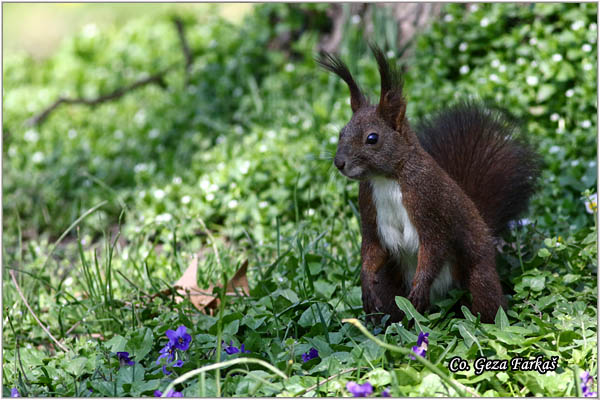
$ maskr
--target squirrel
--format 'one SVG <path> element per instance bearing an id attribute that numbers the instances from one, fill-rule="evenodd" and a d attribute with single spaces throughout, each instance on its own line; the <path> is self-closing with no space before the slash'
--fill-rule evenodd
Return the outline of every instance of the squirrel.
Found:
<path id="1" fill-rule="evenodd" d="M 347 66 L 339 57 L 325 52 L 316 60 L 321 66 L 342 78 L 350 89 L 351 120 L 341 129 L 334 164 L 348 179 L 359 181 L 359 207 L 362 239 L 361 250 L 361 280 L 363 307 L 367 314 L 390 314 L 390 322 L 402 320 L 403 314 L 395 304 L 395 296 L 407 297 L 420 314 L 428 309 L 432 298 L 443 298 L 450 288 L 466 288 L 471 294 L 470 310 L 484 322 L 493 322 L 499 307 L 507 308 L 495 262 L 495 240 L 519 214 L 526 210 L 540 172 L 540 157 L 518 134 L 516 126 L 504 113 L 488 109 L 472 101 L 464 101 L 418 123 L 414 132 L 406 117 L 406 102 L 403 95 L 403 79 L 398 67 L 390 64 L 382 50 L 376 44 L 369 44 L 377 62 L 381 81 L 381 91 L 378 105 L 372 105 L 356 83 Z"/>

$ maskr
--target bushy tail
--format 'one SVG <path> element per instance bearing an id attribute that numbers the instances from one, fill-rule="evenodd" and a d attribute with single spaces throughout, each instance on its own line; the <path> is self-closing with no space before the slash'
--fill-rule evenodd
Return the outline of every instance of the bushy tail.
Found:
<path id="1" fill-rule="evenodd" d="M 517 133 L 517 127 L 502 112 L 489 110 L 478 104 L 471 102 L 463 102 L 419 122 L 416 126 L 416 131 L 422 146 L 457 183 L 473 201 L 484 219 L 495 235 L 499 235 L 507 226 L 509 221 L 514 220 L 528 208 L 529 199 L 535 190 L 537 179 L 540 173 L 541 160 L 537 153 Z"/>

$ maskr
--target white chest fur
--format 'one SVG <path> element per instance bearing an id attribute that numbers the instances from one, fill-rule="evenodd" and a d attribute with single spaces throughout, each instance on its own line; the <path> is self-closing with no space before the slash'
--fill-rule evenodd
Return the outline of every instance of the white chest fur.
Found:
<path id="1" fill-rule="evenodd" d="M 400 186 L 396 181 L 385 178 L 373 178 L 371 182 L 373 196 L 377 212 L 377 222 L 379 237 L 382 243 L 394 256 L 405 255 L 412 255 L 418 252 L 419 245 L 419 237 L 417 232 L 410 220 L 406 209 L 403 203 L 403 196 Z"/>
<path id="2" fill-rule="evenodd" d="M 379 239 L 385 248 L 397 259 L 401 260 L 404 270 L 405 282 L 410 286 L 415 273 L 418 261 L 417 257 L 419 246 L 419 236 L 417 230 L 411 222 L 403 202 L 403 197 L 400 185 L 397 181 L 380 177 L 371 179 L 372 196 L 377 212 L 377 223 Z M 433 299 L 444 296 L 452 285 L 452 277 L 450 271 L 450 263 L 446 262 L 433 284 L 431 290 L 431 295 Z"/>

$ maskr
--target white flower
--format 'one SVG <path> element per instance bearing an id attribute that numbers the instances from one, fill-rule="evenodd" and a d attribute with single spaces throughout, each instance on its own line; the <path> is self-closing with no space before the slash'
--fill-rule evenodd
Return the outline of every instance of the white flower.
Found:
<path id="1" fill-rule="evenodd" d="M 334 144 L 338 142 L 338 136 L 331 136 L 329 140 L 329 143 Z"/>
<path id="2" fill-rule="evenodd" d="M 534 86 L 538 84 L 538 78 L 535 76 L 528 76 L 526 79 L 527 84 L 531 86 Z"/>
<path id="3" fill-rule="evenodd" d="M 261 144 L 259 147 L 259 152 L 263 153 L 267 151 L 267 146 L 265 144 Z"/>
<path id="4" fill-rule="evenodd" d="M 588 165 L 590 168 L 594 168 L 596 165 L 596 161 L 590 161 L 588 164 Z"/>
<path id="5" fill-rule="evenodd" d="M 293 72 L 295 68 L 293 64 L 291 63 L 287 63 L 285 67 L 285 71 L 288 72 Z"/>
<path id="6" fill-rule="evenodd" d="M 585 120 L 581 122 L 581 126 L 584 128 L 590 128 L 591 126 L 591 121 L 587 120 Z"/>
<path id="7" fill-rule="evenodd" d="M 250 161 L 243 161 L 239 169 L 242 174 L 247 174 L 248 171 L 250 166 Z"/>
<path id="8" fill-rule="evenodd" d="M 357 24 L 360 23 L 361 19 L 361 17 L 359 15 L 355 14 L 356 15 L 352 15 L 351 19 L 351 23 L 353 24 Z"/>
<path id="9" fill-rule="evenodd" d="M 168 213 L 162 213 L 164 214 L 160 214 L 155 217 L 155 221 L 159 223 L 165 223 L 171 221 L 172 217 L 172 215 Z"/>
<path id="10" fill-rule="evenodd" d="M 218 42 L 214 39 L 212 39 L 209 43 L 208 47 L 211 48 L 215 48 L 218 44 Z"/>
<path id="11" fill-rule="evenodd" d="M 586 71 L 592 70 L 593 67 L 592 64 L 587 63 L 583 65 L 583 69 Z"/>
<path id="12" fill-rule="evenodd" d="M 146 119 L 146 113 L 144 109 L 140 109 L 134 116 L 133 119 L 135 123 L 139 126 L 143 125 L 145 123 Z"/>
<path id="13" fill-rule="evenodd" d="M 463 52 L 467 50 L 468 46 L 469 45 L 465 42 L 461 42 L 463 43 L 460 43 L 459 47 L 459 51 Z"/>
<path id="14" fill-rule="evenodd" d="M 161 189 L 155 189 L 153 193 L 154 197 L 158 200 L 162 200 L 165 196 L 165 192 Z"/>
<path id="15" fill-rule="evenodd" d="M 305 119 L 302 124 L 302 128 L 305 130 L 308 130 L 312 125 L 312 121 L 309 119 Z"/>
<path id="16" fill-rule="evenodd" d="M 266 207 L 268 206 L 268 202 L 266 201 L 260 201 L 258 205 L 261 209 Z"/>
<path id="17" fill-rule="evenodd" d="M 91 38 L 95 36 L 99 33 L 99 30 L 95 24 L 87 24 L 83 27 L 82 32 L 83 36 L 87 38 Z"/>
<path id="18" fill-rule="evenodd" d="M 181 201 L 183 204 L 187 204 L 190 203 L 191 199 L 191 196 L 187 195 L 186 195 L 182 197 Z"/>
<path id="19" fill-rule="evenodd" d="M 71 277 L 69 277 L 64 280 L 64 285 L 69 286 L 73 283 L 73 278 Z"/>
<path id="20" fill-rule="evenodd" d="M 592 50 L 592 46 L 589 44 L 587 43 L 582 46 L 582 50 L 585 52 L 590 52 Z"/>
<path id="21" fill-rule="evenodd" d="M 529 43 L 529 44 L 533 46 L 537 44 L 538 40 L 537 42 L 537 38 L 534 37 L 530 38 Z"/>
<path id="22" fill-rule="evenodd" d="M 182 178 L 177 176 L 175 177 L 174 177 L 172 181 L 174 185 L 175 184 L 178 185 L 182 183 Z"/>
<path id="23" fill-rule="evenodd" d="M 551 148 L 550 146 L 549 152 L 550 154 L 554 154 L 560 151 L 560 147 L 555 145 L 554 144 Z"/>
<path id="24" fill-rule="evenodd" d="M 551 113 L 550 120 L 553 121 L 558 121 L 559 117 L 560 118 L 559 114 L 555 113 L 553 113 L 552 115 Z"/>
<path id="25" fill-rule="evenodd" d="M 527 62 L 526 61 L 524 58 L 520 57 L 516 60 L 517 65 L 523 65 Z"/>
<path id="26" fill-rule="evenodd" d="M 158 129 L 154 128 L 149 131 L 148 136 L 150 139 L 154 139 L 156 138 L 160 135 L 160 131 Z"/>
<path id="27" fill-rule="evenodd" d="M 467 74 L 470 70 L 469 66 L 468 65 L 464 65 L 460 67 L 459 72 L 464 75 L 465 74 Z"/>
<path id="28" fill-rule="evenodd" d="M 24 138 L 27 142 L 31 142 L 33 143 L 37 142 L 39 138 L 39 134 L 34 130 L 29 130 L 24 133 Z"/>
<path id="29" fill-rule="evenodd" d="M 590 30 L 593 31 L 597 30 L 597 24 L 595 23 L 591 23 L 589 27 Z"/>
<path id="30" fill-rule="evenodd" d="M 206 199 L 207 201 L 211 201 L 214 200 L 215 197 L 213 193 L 210 193 L 206 195 Z"/>
<path id="31" fill-rule="evenodd" d="M 586 199 L 585 203 L 586 211 L 590 214 L 596 213 L 597 209 L 597 193 L 592 194 L 594 195 L 589 196 L 587 201 Z"/>
<path id="32" fill-rule="evenodd" d="M 228 207 L 233 209 L 233 208 L 237 207 L 238 203 L 238 201 L 234 199 L 233 199 L 228 202 Z"/>
<path id="33" fill-rule="evenodd" d="M 17 152 L 16 147 L 14 146 L 10 146 L 8 150 L 8 154 L 11 158 L 12 157 L 16 156 Z"/>
<path id="34" fill-rule="evenodd" d="M 538 66 L 537 60 L 536 62 L 535 60 L 531 62 L 531 66 L 535 68 L 536 67 Z"/>
<path id="35" fill-rule="evenodd" d="M 210 186 L 210 182 L 208 180 L 204 179 L 200 182 L 200 187 L 204 190 L 208 190 L 208 189 Z"/>
<path id="36" fill-rule="evenodd" d="M 73 129 L 69 129 L 68 131 L 68 135 L 69 139 L 75 139 L 73 138 L 77 137 L 77 131 Z"/>
<path id="37" fill-rule="evenodd" d="M 387 57 L 391 59 L 392 58 L 396 55 L 395 54 L 393 50 L 389 50 L 386 54 Z"/>
<path id="38" fill-rule="evenodd" d="M 579 165 L 580 163 L 580 161 L 578 160 L 574 160 L 569 164 L 573 167 L 575 167 Z"/>
<path id="39" fill-rule="evenodd" d="M 571 29 L 574 30 L 578 30 L 584 27 L 585 24 L 584 21 L 579 20 L 574 22 L 571 25 Z"/>
<path id="40" fill-rule="evenodd" d="M 148 165 L 144 163 L 139 163 L 141 164 L 136 164 L 134 167 L 134 172 L 137 173 L 139 173 L 148 170 Z"/>
<path id="41" fill-rule="evenodd" d="M 491 74 L 489 78 L 490 80 L 494 82 L 498 82 L 499 78 L 496 74 Z"/>
<path id="42" fill-rule="evenodd" d="M 494 68 L 498 68 L 500 65 L 500 61 L 497 59 L 495 59 L 491 62 L 491 66 Z"/>
<path id="43" fill-rule="evenodd" d="M 276 132 L 273 130 L 269 130 L 265 132 L 267 133 L 266 134 L 267 138 L 272 139 L 274 139 L 276 136 Z M 299 122 L 299 117 L 298 120 Z"/>
<path id="44" fill-rule="evenodd" d="M 298 123 L 300 119 L 298 115 L 292 115 L 289 119 L 291 124 L 296 124 Z"/>
<path id="45" fill-rule="evenodd" d="M 450 22 L 454 20 L 453 15 L 449 14 L 446 14 L 443 19 L 444 19 L 445 22 Z"/>
<path id="46" fill-rule="evenodd" d="M 209 188 L 210 191 L 213 192 L 217 191 L 219 188 L 219 186 L 215 184 L 211 184 Z"/>
<path id="47" fill-rule="evenodd" d="M 315 210 L 311 208 L 309 208 L 307 214 L 308 212 L 308 216 L 313 216 L 315 214 Z"/>
<path id="48" fill-rule="evenodd" d="M 506 66 L 504 65 L 500 65 L 498 68 L 499 72 L 503 73 L 504 72 L 506 71 Z"/>
<path id="49" fill-rule="evenodd" d="M 562 60 L 563 58 L 561 54 L 557 53 L 555 53 L 554 55 L 553 53 L 552 59 L 553 61 L 558 62 Z"/>
<path id="50" fill-rule="evenodd" d="M 477 11 L 478 9 L 478 5 L 474 3 L 470 5 L 470 11 L 473 12 Z"/>
<path id="51" fill-rule="evenodd" d="M 565 96 L 568 98 L 572 97 L 574 95 L 574 91 L 573 89 L 569 89 L 565 92 Z"/>
<path id="52" fill-rule="evenodd" d="M 481 19 L 480 24 L 481 27 L 487 27 L 489 24 L 489 19 L 485 17 Z"/>
<path id="53" fill-rule="evenodd" d="M 141 191 L 140 191 L 138 195 L 140 198 L 144 198 L 146 196 L 146 192 L 143 190 Z"/>
<path id="54" fill-rule="evenodd" d="M 33 154 L 32 159 L 33 163 L 37 164 L 42 162 L 44 159 L 44 155 L 43 153 L 38 151 Z"/>
<path id="55" fill-rule="evenodd" d="M 244 132 L 243 128 L 241 127 L 243 126 L 237 125 L 234 128 L 234 132 L 239 135 L 243 134 Z"/>
<path id="56" fill-rule="evenodd" d="M 221 135 L 219 135 L 216 139 L 216 143 L 219 144 L 223 143 L 225 140 L 225 136 Z"/>

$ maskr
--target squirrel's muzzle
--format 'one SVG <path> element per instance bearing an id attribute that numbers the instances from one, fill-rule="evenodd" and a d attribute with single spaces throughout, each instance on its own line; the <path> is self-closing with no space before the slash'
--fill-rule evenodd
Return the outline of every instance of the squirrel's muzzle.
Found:
<path id="1" fill-rule="evenodd" d="M 336 154 L 334 161 L 335 166 L 341 171 L 343 171 L 346 163 L 345 158 L 340 156 L 339 154 Z"/>

